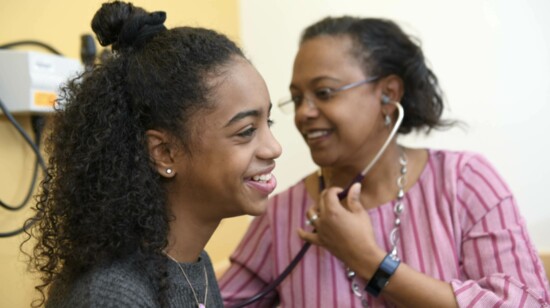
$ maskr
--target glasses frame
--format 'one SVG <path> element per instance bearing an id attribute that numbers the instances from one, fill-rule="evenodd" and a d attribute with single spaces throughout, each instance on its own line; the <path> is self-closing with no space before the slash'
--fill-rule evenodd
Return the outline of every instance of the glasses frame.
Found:
<path id="1" fill-rule="evenodd" d="M 342 86 L 335 89 L 329 89 L 331 90 L 329 94 L 330 97 L 336 93 L 341 92 L 358 87 L 360 85 L 372 83 L 380 79 L 377 75 L 376 77 L 372 77 L 362 80 L 346 84 Z M 277 104 L 278 108 L 285 114 L 291 114 L 295 111 L 286 111 L 285 107 L 289 104 L 293 104 L 295 103 L 293 99 L 283 98 Z M 314 101 L 304 96 L 304 98 L 310 106 L 314 106 L 318 108 Z M 291 109 L 295 110 L 296 108 Z"/>

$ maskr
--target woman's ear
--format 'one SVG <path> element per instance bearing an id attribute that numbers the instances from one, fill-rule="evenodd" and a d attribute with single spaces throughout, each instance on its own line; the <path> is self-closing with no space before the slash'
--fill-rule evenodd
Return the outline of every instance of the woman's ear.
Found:
<path id="1" fill-rule="evenodd" d="M 151 158 L 158 173 L 165 178 L 170 178 L 174 177 L 176 173 L 174 161 L 175 152 L 176 150 L 171 141 L 170 135 L 163 131 L 153 130 L 147 130 L 145 134 L 149 155 Z"/>
<path id="2" fill-rule="evenodd" d="M 380 97 L 381 109 L 382 117 L 385 127 L 390 128 L 392 127 L 392 124 L 395 119 L 394 113 L 397 107 L 395 102 L 400 102 L 404 93 L 404 85 L 402 79 L 396 75 L 390 75 L 385 77 L 380 81 L 378 89 Z"/>
<path id="3" fill-rule="evenodd" d="M 382 87 L 382 93 L 389 98 L 389 101 L 396 102 L 400 102 L 403 96 L 404 92 L 404 84 L 402 79 L 396 75 L 392 74 L 384 78 L 381 83 Z"/>
<path id="4" fill-rule="evenodd" d="M 403 81 L 399 76 L 395 75 L 390 75 L 383 79 L 385 80 L 384 81 L 382 91 L 382 92 L 388 96 L 389 96 L 390 100 L 394 102 L 400 102 L 403 97 L 403 95 L 405 91 Z"/>
<path id="5" fill-rule="evenodd" d="M 381 94 L 380 99 L 384 115 L 392 115 L 396 108 L 394 104 L 390 104 L 390 102 L 400 102 L 403 96 L 404 92 L 404 85 L 402 79 L 396 75 L 389 75 L 382 80 L 380 84 L 381 86 Z"/>

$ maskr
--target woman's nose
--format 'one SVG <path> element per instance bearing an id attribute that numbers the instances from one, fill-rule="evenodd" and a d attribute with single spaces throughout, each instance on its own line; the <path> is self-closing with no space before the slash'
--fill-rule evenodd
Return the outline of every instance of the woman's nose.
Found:
<path id="1" fill-rule="evenodd" d="M 302 103 L 295 109 L 295 117 L 298 119 L 303 116 L 308 117 L 313 117 L 317 116 L 319 112 L 319 108 L 318 107 L 315 103 L 315 101 L 308 96 L 304 96 Z"/>

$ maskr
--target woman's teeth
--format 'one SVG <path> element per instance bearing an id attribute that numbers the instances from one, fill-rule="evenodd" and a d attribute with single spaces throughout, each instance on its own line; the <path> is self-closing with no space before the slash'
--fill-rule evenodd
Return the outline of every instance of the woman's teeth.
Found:
<path id="1" fill-rule="evenodd" d="M 324 130 L 322 131 L 316 131 L 308 133 L 306 135 L 308 139 L 312 139 L 317 138 L 328 135 L 328 131 Z"/>
<path id="2" fill-rule="evenodd" d="M 272 174 L 270 172 L 269 174 L 265 174 L 253 176 L 252 179 L 254 181 L 262 182 L 266 182 L 270 180 L 272 178 Z"/>

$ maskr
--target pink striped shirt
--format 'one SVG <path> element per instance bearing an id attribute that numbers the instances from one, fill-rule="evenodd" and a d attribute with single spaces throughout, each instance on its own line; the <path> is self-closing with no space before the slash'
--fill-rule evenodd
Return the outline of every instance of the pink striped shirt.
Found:
<path id="1" fill-rule="evenodd" d="M 418 271 L 451 284 L 460 307 L 545 307 L 549 301 L 549 286 L 541 262 L 531 241 L 511 191 L 487 160 L 475 153 L 429 150 L 429 160 L 418 181 L 405 195 L 405 209 L 401 216 L 402 221 L 398 253 L 402 261 Z M 278 276 L 302 247 L 303 242 L 297 235 L 297 228 L 305 228 L 305 213 L 313 204 L 302 181 L 271 199 L 265 215 L 255 218 L 242 241 L 231 257 L 232 264 L 219 283 L 226 306 L 230 306 L 255 294 Z M 312 246 L 299 264 L 268 298 L 249 307 L 270 307 L 278 298 L 281 307 L 361 307 L 360 300 L 352 294 L 343 263 L 322 248 Z M 388 236 L 393 225 L 393 202 L 389 202 L 369 211 L 378 244 L 390 251 Z M 381 297 L 375 298 L 367 296 L 369 307 L 393 307 Z"/>

